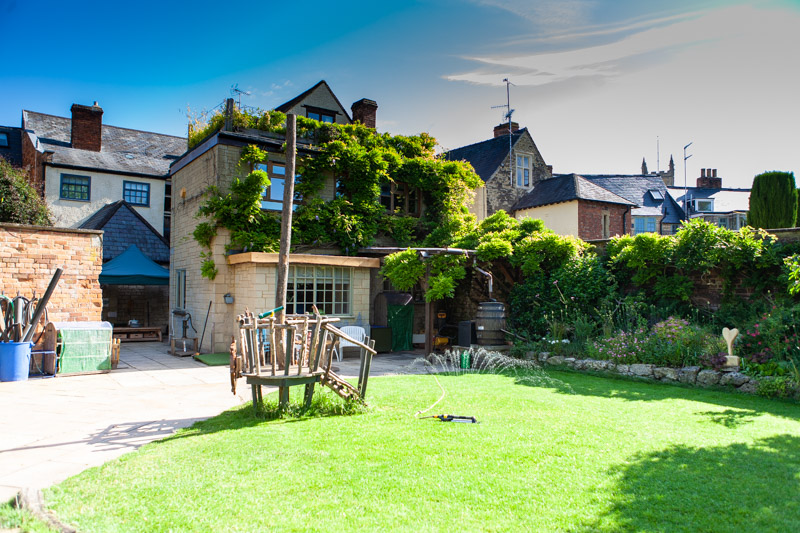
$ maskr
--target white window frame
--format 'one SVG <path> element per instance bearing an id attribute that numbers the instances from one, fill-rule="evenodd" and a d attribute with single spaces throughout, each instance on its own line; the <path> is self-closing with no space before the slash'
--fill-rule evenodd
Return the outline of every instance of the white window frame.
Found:
<path id="1" fill-rule="evenodd" d="M 315 304 L 322 315 L 342 316 L 353 316 L 353 301 L 352 294 L 354 269 L 349 267 L 306 265 L 289 265 L 286 307 L 286 314 L 306 314 L 311 312 L 311 306 Z"/>
<path id="2" fill-rule="evenodd" d="M 515 173 L 516 177 L 515 184 L 517 188 L 530 188 L 531 184 L 531 165 L 532 157 L 528 154 L 516 154 L 516 158 Z"/>
<path id="3" fill-rule="evenodd" d="M 712 198 L 705 198 L 699 199 L 697 198 L 693 200 L 693 207 L 695 212 L 702 213 L 709 213 L 714 211 L 714 203 Z M 704 204 L 707 202 L 708 204 L 708 209 L 700 209 L 700 203 Z"/>

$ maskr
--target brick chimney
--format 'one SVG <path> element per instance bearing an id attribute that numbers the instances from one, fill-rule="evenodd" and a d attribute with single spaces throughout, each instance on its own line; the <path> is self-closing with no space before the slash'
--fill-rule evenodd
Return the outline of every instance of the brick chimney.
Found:
<path id="1" fill-rule="evenodd" d="M 360 122 L 364 125 L 370 128 L 376 128 L 376 114 L 378 106 L 376 101 L 364 98 L 352 104 L 351 107 L 352 117 L 354 122 Z"/>
<path id="2" fill-rule="evenodd" d="M 93 106 L 89 106 L 73 104 L 71 108 L 72 116 L 71 143 L 73 148 L 100 152 L 102 143 L 102 120 L 103 110 L 95 101 Z"/>
<path id="3" fill-rule="evenodd" d="M 494 127 L 494 138 L 510 134 L 509 133 L 509 124 L 506 122 Z M 515 122 L 511 122 L 511 133 L 515 132 L 519 130 L 519 124 Z"/>
<path id="4" fill-rule="evenodd" d="M 717 169 L 701 169 L 701 176 L 697 180 L 697 188 L 718 189 L 722 189 L 722 178 L 717 176 Z"/>

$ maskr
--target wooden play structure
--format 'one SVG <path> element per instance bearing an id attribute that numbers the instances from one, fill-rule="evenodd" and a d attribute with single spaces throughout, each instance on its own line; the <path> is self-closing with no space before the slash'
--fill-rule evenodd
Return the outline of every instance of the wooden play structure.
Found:
<path id="1" fill-rule="evenodd" d="M 230 345 L 231 387 L 235 395 L 237 377 L 245 377 L 252 390 L 253 405 L 256 410 L 262 401 L 262 385 L 278 387 L 280 405 L 288 404 L 290 386 L 305 385 L 304 404 L 310 406 L 316 383 L 327 386 L 343 398 L 364 401 L 375 342 L 368 337 L 362 342 L 352 338 L 333 325 L 339 318 L 322 316 L 314 307 L 314 315 L 287 315 L 281 320 L 275 317 L 280 308 L 256 316 L 248 310 L 237 316 L 239 331 L 239 352 L 235 338 Z M 347 341 L 360 350 L 360 362 L 358 382 L 355 387 L 331 370 L 333 358 L 342 340 Z"/>

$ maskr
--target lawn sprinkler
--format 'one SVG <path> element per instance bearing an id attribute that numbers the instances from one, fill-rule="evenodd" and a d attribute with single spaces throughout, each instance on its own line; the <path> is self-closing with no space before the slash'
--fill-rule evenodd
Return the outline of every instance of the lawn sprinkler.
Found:
<path id="1" fill-rule="evenodd" d="M 434 418 L 438 420 L 444 422 L 449 422 L 468 423 L 477 424 L 478 422 L 474 416 L 464 416 L 445 414 L 438 415 L 434 415 L 425 417 L 421 417 L 421 419 L 430 418 Z"/>

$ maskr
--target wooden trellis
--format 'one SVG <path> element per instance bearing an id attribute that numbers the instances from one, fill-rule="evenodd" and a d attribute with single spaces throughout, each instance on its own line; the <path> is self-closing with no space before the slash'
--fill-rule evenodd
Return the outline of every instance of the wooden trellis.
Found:
<path id="1" fill-rule="evenodd" d="M 239 326 L 239 352 L 235 338 L 231 344 L 231 378 L 232 392 L 236 394 L 236 379 L 242 375 L 251 387 L 254 409 L 263 401 L 261 385 L 278 387 L 280 405 L 288 403 L 290 386 L 305 385 L 304 404 L 310 406 L 317 382 L 332 389 L 342 398 L 364 400 L 375 342 L 367 337 L 363 343 L 351 338 L 333 325 L 340 318 L 323 316 L 315 311 L 315 315 L 287 315 L 280 323 L 273 314 L 264 318 L 257 317 L 247 310 L 236 318 Z M 358 383 L 355 387 L 332 371 L 333 354 L 342 339 L 356 345 L 360 351 L 360 363 Z"/>

